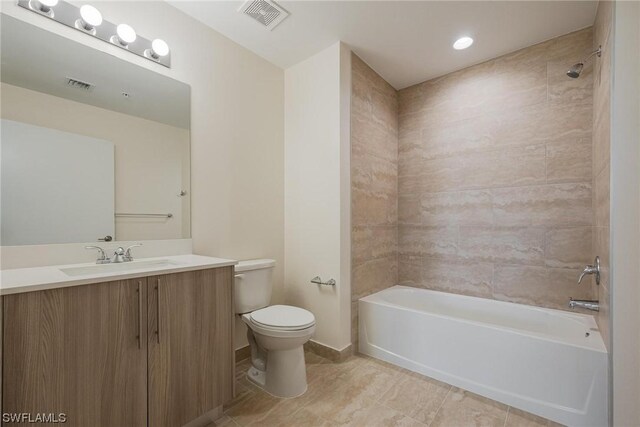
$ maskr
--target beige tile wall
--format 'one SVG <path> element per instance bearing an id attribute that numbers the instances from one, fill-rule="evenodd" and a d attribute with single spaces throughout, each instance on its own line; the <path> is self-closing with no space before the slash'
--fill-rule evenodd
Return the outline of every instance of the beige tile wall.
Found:
<path id="1" fill-rule="evenodd" d="M 587 63 L 580 79 L 570 79 L 564 74 L 567 68 L 590 52 L 593 45 L 593 29 L 587 28 L 399 91 L 398 198 L 398 280 L 404 284 L 507 301 L 565 309 L 569 298 L 593 298 L 595 289 L 587 282 L 579 286 L 575 283 L 583 266 L 591 261 L 594 236 L 594 194 L 598 195 L 598 179 L 593 180 L 593 172 L 605 166 L 592 161 L 593 105 L 593 66 Z M 370 202 L 366 214 L 372 218 L 377 207 Z M 390 236 L 388 243 L 375 244 L 390 251 L 393 241 Z M 377 212 L 391 223 L 392 214 Z M 378 277 L 382 272 L 368 271 L 369 276 Z M 361 231 L 361 239 L 372 231 Z M 391 180 L 390 168 L 384 178 Z"/>
<path id="2" fill-rule="evenodd" d="M 397 248 L 398 224 L 398 192 L 397 188 L 398 166 L 398 103 L 397 92 L 360 59 L 356 55 L 352 55 L 351 145 L 352 229 L 352 341 L 355 347 L 357 340 L 357 299 L 396 284 L 398 280 L 398 252 Z"/>
<path id="3" fill-rule="evenodd" d="M 605 343 L 609 349 L 609 213 L 610 143 L 610 121 L 611 63 L 612 41 L 611 33 L 612 21 L 612 2 L 600 1 L 594 26 L 593 47 L 602 46 L 603 51 L 602 56 L 595 61 L 594 74 L 593 155 L 592 171 L 594 229 L 593 227 L 592 256 L 600 255 L 602 272 L 601 279 L 601 285 L 596 287 L 593 281 L 594 292 L 600 301 L 601 309 L 597 318 Z"/>

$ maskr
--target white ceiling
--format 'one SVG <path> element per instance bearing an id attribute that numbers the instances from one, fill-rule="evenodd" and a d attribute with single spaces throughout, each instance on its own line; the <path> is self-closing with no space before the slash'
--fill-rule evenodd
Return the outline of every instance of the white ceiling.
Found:
<path id="1" fill-rule="evenodd" d="M 168 0 L 172 5 L 282 68 L 287 68 L 307 58 L 338 41 L 342 41 L 397 89 L 412 85 L 593 24 L 597 6 L 597 1 L 341 1 L 276 1 L 292 14 L 273 31 L 267 30 L 248 17 L 237 12 L 243 1 L 210 1 Z M 466 50 L 456 51 L 451 48 L 454 41 L 465 34 L 475 39 L 473 46 Z"/>

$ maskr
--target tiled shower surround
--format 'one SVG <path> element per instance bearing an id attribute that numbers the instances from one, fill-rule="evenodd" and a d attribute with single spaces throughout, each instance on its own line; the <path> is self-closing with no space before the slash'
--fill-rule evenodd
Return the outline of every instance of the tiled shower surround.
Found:
<path id="1" fill-rule="evenodd" d="M 612 42 L 611 30 L 612 24 L 612 2 L 600 1 L 594 26 L 594 49 L 602 45 L 603 52 L 601 57 L 596 61 L 594 69 L 594 112 L 593 121 L 594 125 L 593 146 L 593 210 L 594 220 L 592 258 L 599 254 L 601 261 L 602 274 L 600 286 L 596 286 L 595 295 L 599 300 L 601 309 L 597 317 L 598 322 L 605 344 L 609 349 L 609 302 L 610 298 L 609 263 L 610 185 L 610 120 L 611 64 Z"/>
<path id="2" fill-rule="evenodd" d="M 398 283 L 443 291 L 566 310 L 569 297 L 589 299 L 596 296 L 589 277 L 581 286 L 575 283 L 583 267 L 592 261 L 592 241 L 594 232 L 592 139 L 593 121 L 593 62 L 588 63 L 579 79 L 569 79 L 564 72 L 590 52 L 593 45 L 593 28 L 588 28 L 401 90 L 394 105 L 394 90 L 354 55 L 352 81 L 352 216 L 353 300 Z M 397 163 L 394 150 L 394 108 L 397 104 Z M 354 303 L 354 329 L 357 315 Z"/>
<path id="3" fill-rule="evenodd" d="M 352 234 L 352 342 L 357 349 L 357 299 L 398 283 L 398 103 L 397 91 L 355 55 L 352 55 L 351 142 Z"/>
<path id="4" fill-rule="evenodd" d="M 592 63 L 588 64 L 579 79 L 569 79 L 565 73 L 567 67 L 583 58 L 592 48 L 592 32 L 590 28 L 535 45 L 517 52 L 399 91 L 399 282 L 432 289 L 554 308 L 566 308 L 569 298 L 592 298 L 590 280 L 579 286 L 576 282 L 582 268 L 590 262 L 593 218 L 592 207 L 592 148 L 593 84 Z"/>

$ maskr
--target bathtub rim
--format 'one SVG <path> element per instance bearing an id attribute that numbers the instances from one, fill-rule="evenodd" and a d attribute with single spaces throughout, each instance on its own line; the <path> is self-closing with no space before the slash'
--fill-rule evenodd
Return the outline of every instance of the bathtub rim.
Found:
<path id="1" fill-rule="evenodd" d="M 608 354 L 606 347 L 594 316 L 582 313 L 574 313 L 562 310 L 511 302 L 441 291 L 398 284 L 358 299 L 358 302 L 377 304 L 421 314 L 428 315 L 463 323 L 517 334 L 523 336 L 527 336 L 577 348 Z M 497 304 L 510 307 L 526 307 L 527 309 L 542 312 L 550 312 L 555 315 L 559 315 L 565 317 L 574 317 L 587 320 L 590 323 L 594 325 L 596 329 L 590 328 L 589 329 L 593 337 L 597 333 L 597 346 L 590 346 L 582 345 L 564 340 L 547 334 L 532 332 L 527 332 L 520 329 L 478 321 L 421 310 L 385 301 L 379 298 L 379 294 L 390 291 L 395 289 L 399 289 L 439 294 L 443 294 L 449 297 L 464 299 L 480 299 L 490 301 Z"/>

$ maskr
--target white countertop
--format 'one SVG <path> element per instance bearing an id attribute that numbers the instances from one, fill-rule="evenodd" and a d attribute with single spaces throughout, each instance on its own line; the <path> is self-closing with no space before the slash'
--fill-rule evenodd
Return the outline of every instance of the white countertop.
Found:
<path id="1" fill-rule="evenodd" d="M 96 283 L 128 279 L 212 268 L 236 265 L 238 261 L 195 255 L 185 255 L 169 256 L 139 259 L 126 263 L 126 270 L 105 272 L 99 271 L 78 275 L 68 275 L 61 270 L 99 266 L 94 263 L 89 263 L 0 270 L 0 295 L 4 295 Z M 168 261 L 171 265 L 150 265 L 154 262 Z M 138 264 L 141 268 L 136 268 Z"/>

